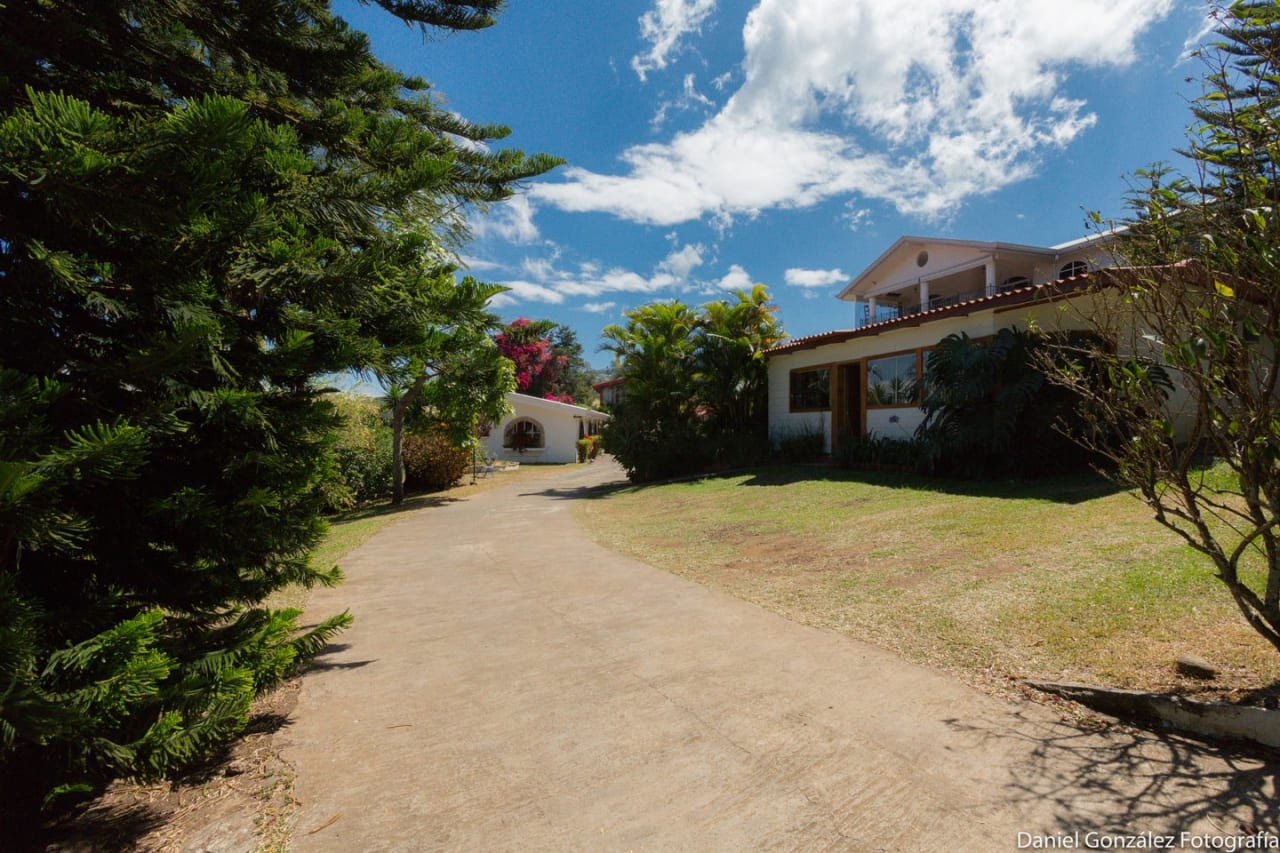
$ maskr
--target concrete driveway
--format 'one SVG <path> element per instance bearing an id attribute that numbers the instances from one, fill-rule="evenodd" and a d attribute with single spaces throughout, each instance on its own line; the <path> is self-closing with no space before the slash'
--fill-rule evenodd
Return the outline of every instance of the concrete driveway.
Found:
<path id="1" fill-rule="evenodd" d="M 317 616 L 350 607 L 357 622 L 305 677 L 283 756 L 296 767 L 300 807 L 293 848 L 302 851 L 405 850 L 1006 850 L 1136 834 L 1237 835 L 1243 826 L 1275 829 L 1276 768 L 1244 755 L 1152 735 L 1081 732 L 1039 705 L 1006 703 L 863 643 L 804 626 L 598 547 L 583 537 L 569 510 L 590 488 L 622 476 L 604 460 L 531 485 L 509 485 L 443 507 L 411 512 L 348 557 L 344 586 L 312 595 Z"/>

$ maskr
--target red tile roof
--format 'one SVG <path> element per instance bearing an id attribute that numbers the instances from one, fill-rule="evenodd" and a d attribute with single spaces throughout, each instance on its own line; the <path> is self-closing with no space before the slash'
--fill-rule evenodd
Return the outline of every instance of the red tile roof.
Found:
<path id="1" fill-rule="evenodd" d="M 1103 270 L 1034 285 L 1030 285 L 989 296 L 982 296 L 962 302 L 846 330 L 838 330 L 797 338 L 764 351 L 767 357 L 844 342 L 860 337 L 876 335 L 894 328 L 915 326 L 952 316 L 961 316 L 990 308 L 1004 308 L 1042 300 L 1059 299 L 1088 286 L 1090 277 Z"/>

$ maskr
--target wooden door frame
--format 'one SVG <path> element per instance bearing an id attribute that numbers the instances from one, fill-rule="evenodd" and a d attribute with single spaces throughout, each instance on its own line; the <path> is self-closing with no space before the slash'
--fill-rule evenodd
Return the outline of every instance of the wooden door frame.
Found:
<path id="1" fill-rule="evenodd" d="M 858 404 L 857 423 L 850 423 L 848 402 L 850 379 L 854 382 L 859 390 L 865 389 L 865 359 L 852 359 L 846 361 L 832 363 L 830 367 L 831 383 L 831 446 L 833 454 L 838 448 L 842 432 L 849 430 L 853 435 L 860 437 L 865 434 L 866 422 L 866 393 L 858 393 Z M 856 370 L 848 370 L 852 366 L 856 366 Z"/>

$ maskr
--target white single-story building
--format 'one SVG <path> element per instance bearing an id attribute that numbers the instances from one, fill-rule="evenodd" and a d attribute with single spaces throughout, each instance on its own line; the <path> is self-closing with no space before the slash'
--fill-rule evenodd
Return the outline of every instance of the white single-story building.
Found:
<path id="1" fill-rule="evenodd" d="M 508 393 L 505 399 L 513 412 L 491 427 L 481 439 L 485 456 L 497 459 L 530 463 L 571 463 L 577 460 L 577 442 L 580 438 L 597 433 L 609 418 L 608 414 L 578 406 L 517 393 Z"/>
<path id="2" fill-rule="evenodd" d="M 916 380 L 923 373 L 925 355 L 945 336 L 958 332 L 980 340 L 1005 328 L 1063 330 L 1085 328 L 1083 314 L 1089 310 L 1086 289 L 1091 282 L 1119 263 L 1110 251 L 1107 237 L 1088 238 L 1048 248 L 997 242 L 903 236 L 836 296 L 851 305 L 851 327 L 790 340 L 768 351 L 769 430 L 775 443 L 800 433 L 822 432 L 825 449 L 833 451 L 844 437 L 874 436 L 908 440 L 922 419 Z"/>

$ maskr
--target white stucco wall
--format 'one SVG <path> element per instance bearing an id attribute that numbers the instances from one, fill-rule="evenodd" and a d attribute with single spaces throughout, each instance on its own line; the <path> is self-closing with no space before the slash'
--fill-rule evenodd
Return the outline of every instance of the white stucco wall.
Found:
<path id="1" fill-rule="evenodd" d="M 932 244 L 911 244 L 903 248 L 898 257 L 892 258 L 879 270 L 874 284 L 869 283 L 864 293 L 868 295 L 894 290 L 917 281 L 922 277 L 926 278 L 967 265 L 981 262 L 988 253 L 977 247 L 964 245 Z M 921 251 L 928 251 L 928 260 L 924 266 L 917 265 L 917 257 Z"/>
<path id="2" fill-rule="evenodd" d="M 830 450 L 831 422 L 831 411 L 790 413 L 790 374 L 792 370 L 815 366 L 828 366 L 831 362 L 831 352 L 835 347 L 812 349 L 768 359 L 768 392 L 769 436 L 774 443 L 803 432 L 821 431 L 824 437 L 824 447 Z"/>
<path id="3" fill-rule="evenodd" d="M 509 394 L 506 399 L 513 412 L 492 428 L 489 435 L 481 440 L 485 455 L 498 459 L 528 463 L 572 463 L 577 461 L 576 443 L 579 437 L 579 423 L 590 421 L 601 423 L 608 419 L 607 415 L 596 411 L 519 394 Z M 523 452 L 502 446 L 507 426 L 521 418 L 528 418 L 541 425 L 544 435 L 544 448 L 527 448 Z"/>

